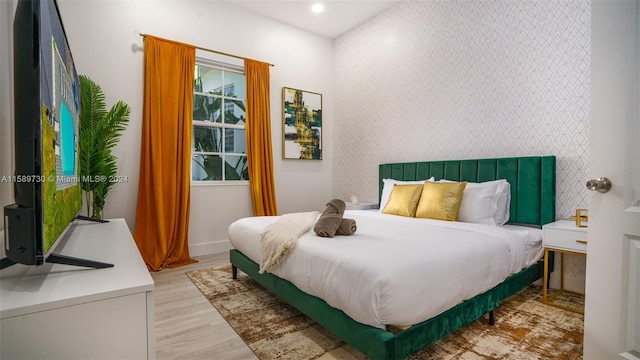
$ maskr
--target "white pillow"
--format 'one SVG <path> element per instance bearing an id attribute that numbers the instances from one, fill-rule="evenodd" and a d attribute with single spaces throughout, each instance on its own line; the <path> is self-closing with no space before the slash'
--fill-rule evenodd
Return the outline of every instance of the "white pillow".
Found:
<path id="1" fill-rule="evenodd" d="M 503 225 L 509 220 L 510 189 L 510 185 L 505 179 L 498 180 L 479 183 L 468 182 L 465 188 L 459 210 L 457 221 L 493 225 Z M 454 182 L 452 181 L 443 179 L 438 182 Z"/>
<path id="2" fill-rule="evenodd" d="M 511 198 L 510 185 L 505 179 L 501 184 L 499 191 L 500 193 L 498 197 L 497 208 L 497 213 L 495 214 L 496 224 L 500 226 L 505 224 L 509 221 L 510 213 L 510 202 Z"/>
<path id="3" fill-rule="evenodd" d="M 426 181 L 434 182 L 436 178 L 432 177 L 430 179 L 417 181 L 403 181 L 392 179 L 383 179 L 383 189 L 380 200 L 379 208 L 379 212 L 382 212 L 388 201 L 392 191 L 395 184 L 402 185 L 409 185 L 422 184 Z"/>

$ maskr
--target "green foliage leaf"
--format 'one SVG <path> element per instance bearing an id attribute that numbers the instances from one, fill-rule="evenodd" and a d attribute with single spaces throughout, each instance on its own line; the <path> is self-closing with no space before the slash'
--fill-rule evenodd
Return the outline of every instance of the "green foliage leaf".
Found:
<path id="1" fill-rule="evenodd" d="M 101 218 L 108 191 L 113 185 L 111 181 L 117 174 L 117 159 L 110 152 L 120 139 L 128 124 L 131 111 L 130 106 L 121 101 L 116 102 L 108 112 L 106 108 L 105 96 L 100 86 L 88 77 L 81 74 L 80 78 L 81 92 L 81 108 L 79 130 L 79 153 L 81 185 L 83 191 L 91 194 L 92 203 L 87 205 L 90 210 L 93 206 L 93 216 Z"/>

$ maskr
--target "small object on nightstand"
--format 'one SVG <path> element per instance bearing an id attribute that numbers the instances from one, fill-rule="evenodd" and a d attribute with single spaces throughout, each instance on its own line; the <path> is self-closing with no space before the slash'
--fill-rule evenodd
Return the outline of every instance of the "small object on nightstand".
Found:
<path id="1" fill-rule="evenodd" d="M 357 196 L 356 195 L 352 195 L 350 198 L 351 205 L 352 204 L 356 206 L 359 205 L 359 200 Z"/>
<path id="2" fill-rule="evenodd" d="M 583 222 L 587 223 L 588 219 L 587 212 L 589 211 L 586 209 L 576 209 L 576 215 L 570 217 L 571 220 L 575 220 L 576 224 L 576 227 L 585 228 L 588 226 L 584 225 Z"/>
<path id="3" fill-rule="evenodd" d="M 365 202 L 360 202 L 359 200 L 358 204 L 354 204 L 353 202 L 347 202 L 346 205 L 346 209 L 349 210 L 364 210 L 375 209 L 379 208 L 377 203 Z"/>
<path id="4" fill-rule="evenodd" d="M 577 313 L 583 314 L 583 311 L 558 304 L 553 302 L 553 300 L 564 293 L 579 295 L 585 295 L 569 291 L 564 289 L 564 254 L 571 254 L 587 256 L 587 226 L 577 227 L 578 219 L 575 223 L 569 220 L 560 220 L 543 226 L 544 266 L 543 291 L 543 303 Z M 548 296 L 549 273 L 549 252 L 560 253 L 560 276 L 561 280 L 560 289 L 550 296 Z"/>

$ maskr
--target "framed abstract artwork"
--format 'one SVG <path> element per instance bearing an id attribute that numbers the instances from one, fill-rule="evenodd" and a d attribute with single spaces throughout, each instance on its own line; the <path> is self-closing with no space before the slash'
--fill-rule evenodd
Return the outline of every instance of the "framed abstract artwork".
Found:
<path id="1" fill-rule="evenodd" d="M 318 93 L 283 87 L 282 93 L 283 105 L 283 159 L 291 159 L 322 160 L 322 95 Z"/>

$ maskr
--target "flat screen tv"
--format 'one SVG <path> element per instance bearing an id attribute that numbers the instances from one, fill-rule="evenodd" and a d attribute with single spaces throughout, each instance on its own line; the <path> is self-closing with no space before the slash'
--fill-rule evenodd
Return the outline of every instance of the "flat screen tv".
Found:
<path id="1" fill-rule="evenodd" d="M 5 241 L 5 257 L 2 267 L 16 263 L 31 265 L 41 265 L 47 262 L 53 262 L 92 267 L 108 267 L 113 265 L 51 253 L 55 245 L 81 210 L 82 200 L 79 178 L 78 144 L 80 105 L 80 84 L 57 4 L 55 0 L 20 0 L 17 5 L 13 26 L 14 100 L 14 173 L 9 177 L 14 185 L 15 203 L 4 207 Z"/>

